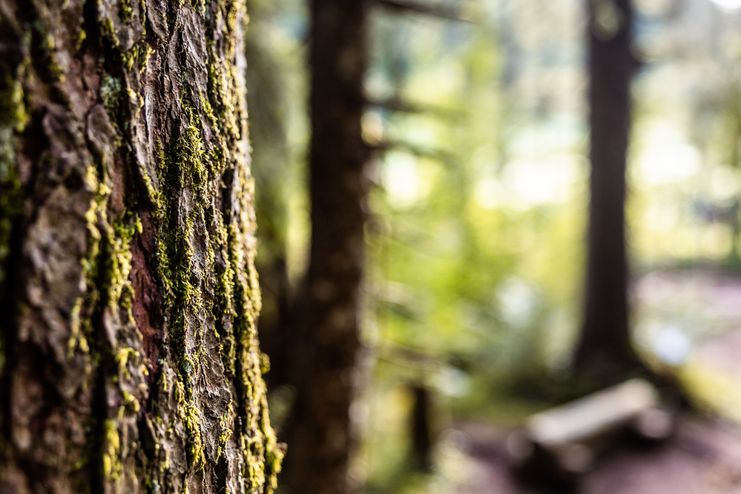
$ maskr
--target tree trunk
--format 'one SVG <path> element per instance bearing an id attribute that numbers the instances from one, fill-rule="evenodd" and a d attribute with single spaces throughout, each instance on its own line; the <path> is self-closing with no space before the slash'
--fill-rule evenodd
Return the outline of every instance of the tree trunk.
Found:
<path id="1" fill-rule="evenodd" d="M 630 82 L 637 65 L 631 50 L 633 13 L 630 0 L 587 0 L 589 14 L 588 41 L 590 151 L 589 157 L 591 163 L 587 266 L 583 323 L 575 357 L 575 366 L 578 371 L 598 374 L 607 377 L 615 376 L 636 365 L 637 361 L 630 339 L 627 284 L 628 278 L 625 225 L 626 163 L 631 111 Z"/>
<path id="2" fill-rule="evenodd" d="M 0 493 L 272 492 L 281 456 L 269 423 L 255 324 L 261 302 L 253 262 L 255 252 L 253 195 L 248 156 L 244 78 L 243 29 L 246 16 L 239 2 L 93 1 L 7 1 L 0 3 L 0 333 Z"/>
<path id="3" fill-rule="evenodd" d="M 360 347 L 359 310 L 364 259 L 364 228 L 366 217 L 366 198 L 368 186 L 364 171 L 369 153 L 361 138 L 361 119 L 364 107 L 363 82 L 367 63 L 366 34 L 367 3 L 363 0 L 312 0 L 310 5 L 311 23 L 310 63 L 311 69 L 310 110 L 311 114 L 310 191 L 312 229 L 309 262 L 302 296 L 300 356 L 296 402 L 285 439 L 290 443 L 286 464 L 286 482 L 291 493 L 345 493 L 354 489 L 347 477 L 355 442 L 355 433 L 350 411 L 356 393 Z"/>
<path id="4" fill-rule="evenodd" d="M 433 436 L 431 420 L 432 410 L 432 394 L 429 388 L 422 384 L 413 383 L 409 385 L 409 390 L 412 397 L 412 402 L 410 418 L 410 432 L 411 458 L 413 466 L 419 470 L 428 472 L 432 471 L 433 465 Z"/>

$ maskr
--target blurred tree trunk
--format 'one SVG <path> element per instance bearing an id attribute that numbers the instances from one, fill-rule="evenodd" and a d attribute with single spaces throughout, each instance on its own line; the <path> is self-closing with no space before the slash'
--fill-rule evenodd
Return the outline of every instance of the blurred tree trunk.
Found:
<path id="1" fill-rule="evenodd" d="M 290 444 L 286 464 L 286 483 L 291 493 L 345 493 L 353 490 L 348 472 L 356 440 L 351 411 L 360 374 L 358 365 L 360 350 L 359 311 L 364 260 L 364 231 L 366 216 L 367 179 L 364 172 L 369 153 L 361 137 L 361 119 L 364 107 L 363 85 L 367 62 L 366 34 L 367 4 L 364 0 L 313 0 L 310 4 L 311 27 L 310 38 L 310 104 L 311 132 L 309 176 L 311 211 L 311 240 L 309 261 L 302 294 L 300 358 L 298 365 L 296 402 L 287 429 L 286 440 Z"/>
<path id="2" fill-rule="evenodd" d="M 267 24 L 273 8 L 264 0 L 251 0 L 247 4 L 251 14 L 246 46 L 249 69 L 247 73 L 247 98 L 250 115 L 250 133 L 252 144 L 252 168 L 256 185 L 256 208 L 259 246 L 256 261 L 262 296 L 262 308 L 258 322 L 261 348 L 270 358 L 270 371 L 266 376 L 269 392 L 291 381 L 290 368 L 292 360 L 292 351 L 297 346 L 291 343 L 295 335 L 290 319 L 290 290 L 287 266 L 287 247 L 286 242 L 287 228 L 286 179 L 288 172 L 289 157 L 286 130 L 287 109 L 283 103 L 285 99 L 283 72 L 273 47 L 269 43 Z"/>
<path id="3" fill-rule="evenodd" d="M 414 383 L 409 385 L 409 390 L 412 396 L 412 407 L 410 421 L 410 436 L 412 461 L 415 467 L 423 471 L 431 471 L 433 466 L 433 461 L 432 454 L 434 441 L 431 420 L 432 412 L 432 394 L 429 388 L 422 384 Z"/>
<path id="4" fill-rule="evenodd" d="M 630 83 L 638 64 L 631 51 L 633 14 L 630 0 L 587 0 L 589 18 L 588 27 L 588 52 L 590 151 L 591 172 L 585 298 L 583 322 L 575 356 L 575 367 L 578 372 L 596 374 L 609 379 L 636 365 L 637 359 L 632 347 L 629 325 L 628 292 L 628 264 L 626 251 L 625 214 L 626 182 L 626 157 L 629 136 L 631 112 Z"/>
<path id="5" fill-rule="evenodd" d="M 254 263 L 253 189 L 248 156 L 244 77 L 243 33 L 246 15 L 238 2 L 179 3 L 154 0 L 112 2 L 10 0 L 0 3 L 0 456 L 0 493 L 272 492 L 281 457 L 268 418 L 255 325 L 260 303 Z"/>

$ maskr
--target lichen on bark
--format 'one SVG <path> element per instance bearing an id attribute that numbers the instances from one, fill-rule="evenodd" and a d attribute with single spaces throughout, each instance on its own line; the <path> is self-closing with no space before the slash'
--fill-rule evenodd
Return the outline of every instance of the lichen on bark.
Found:
<path id="1" fill-rule="evenodd" d="M 0 293 L 4 306 L 0 313 L 0 403 L 0 492 L 272 492 L 282 455 L 269 422 L 255 323 L 260 306 L 254 263 L 255 225 L 247 139 L 243 45 L 246 11 L 240 1 L 193 2 L 88 0 L 9 2 L 0 11 Z"/>

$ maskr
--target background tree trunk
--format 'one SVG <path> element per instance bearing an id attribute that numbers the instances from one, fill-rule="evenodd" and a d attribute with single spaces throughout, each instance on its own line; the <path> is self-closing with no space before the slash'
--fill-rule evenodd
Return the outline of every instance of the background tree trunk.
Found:
<path id="1" fill-rule="evenodd" d="M 630 85 L 637 63 L 631 51 L 633 14 L 630 0 L 587 0 L 589 18 L 588 29 L 589 113 L 590 135 L 590 157 L 591 168 L 587 266 L 583 323 L 575 357 L 576 371 L 615 376 L 638 363 L 631 344 L 628 305 L 628 270 L 625 227 L 626 163 L 631 111 Z"/>
<path id="2" fill-rule="evenodd" d="M 253 259 L 255 250 L 252 178 L 249 171 L 245 103 L 243 33 L 245 14 L 239 2 L 97 1 L 8 1 L 0 3 L 0 323 L 2 330 L 0 353 L 0 491 L 16 493 L 271 492 L 281 457 L 269 422 L 255 324 L 260 304 Z"/>
<path id="3" fill-rule="evenodd" d="M 310 165 L 311 241 L 309 262 L 302 295 L 300 356 L 296 402 L 286 430 L 286 439 L 290 444 L 286 465 L 286 483 L 291 493 L 343 493 L 352 491 L 353 487 L 348 479 L 348 471 L 355 444 L 355 433 L 350 411 L 356 393 L 360 347 L 359 310 L 364 259 L 364 232 L 368 183 L 364 171 L 369 154 L 361 135 L 361 119 L 364 107 L 363 85 L 367 62 L 366 33 L 367 1 L 313 0 L 310 5 L 311 27 L 310 61 L 311 79 L 310 101 L 311 123 Z"/>
<path id="4" fill-rule="evenodd" d="M 409 384 L 409 391 L 412 396 L 412 402 L 410 418 L 410 444 L 411 460 L 414 467 L 422 471 L 431 472 L 433 468 L 433 455 L 434 440 L 432 428 L 432 414 L 433 410 L 432 399 L 432 392 L 424 384 L 414 383 Z"/>

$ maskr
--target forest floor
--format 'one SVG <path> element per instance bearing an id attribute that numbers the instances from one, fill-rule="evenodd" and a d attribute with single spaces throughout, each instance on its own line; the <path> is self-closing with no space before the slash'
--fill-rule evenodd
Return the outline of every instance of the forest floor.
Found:
<path id="1" fill-rule="evenodd" d="M 438 456 L 440 472 L 430 491 L 469 494 L 741 494 L 741 427 L 730 421 L 692 415 L 680 418 L 676 434 L 662 445 L 649 449 L 617 447 L 598 462 L 594 470 L 582 478 L 578 487 L 567 489 L 536 490 L 519 485 L 509 470 L 505 445 L 508 429 L 478 422 L 457 423 L 441 441 Z M 650 273 L 640 278 L 634 287 L 634 301 L 638 309 L 638 331 L 643 334 L 643 345 L 654 348 L 659 357 L 678 361 L 677 368 L 690 390 L 705 406 L 741 424 L 741 278 L 705 271 L 669 271 Z"/>
<path id="2" fill-rule="evenodd" d="M 441 461 L 442 475 L 446 480 L 439 485 L 441 491 L 444 483 L 446 492 L 461 494 L 727 494 L 741 494 L 741 431 L 719 422 L 695 418 L 684 418 L 675 437 L 659 447 L 648 449 L 623 448 L 609 453 L 592 472 L 583 478 L 578 487 L 542 490 L 520 485 L 509 470 L 505 446 L 507 431 L 478 423 L 458 424 L 448 435 L 446 444 L 442 444 Z"/>

